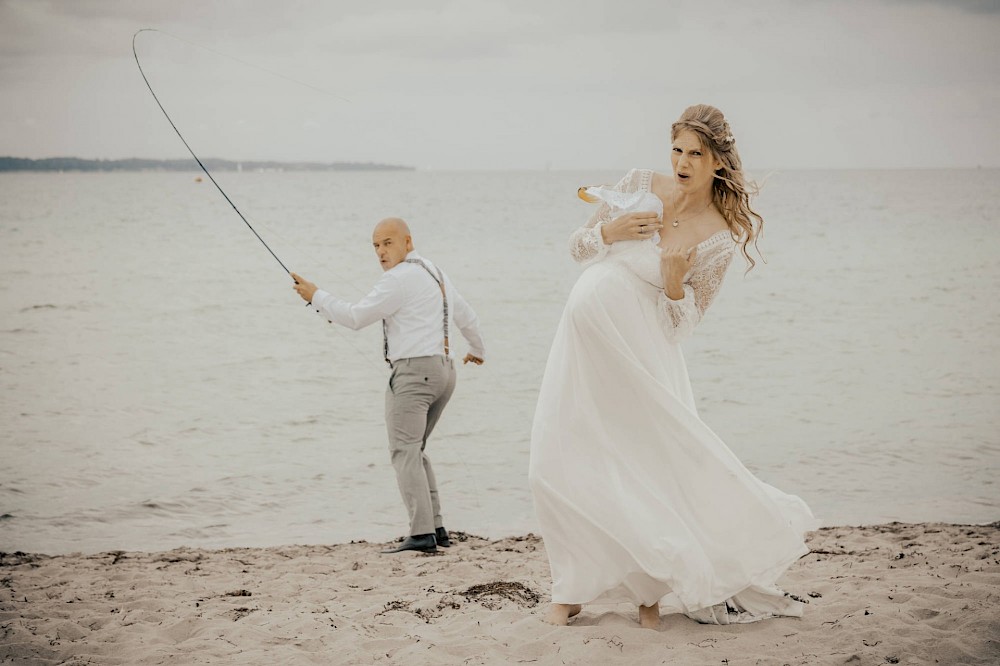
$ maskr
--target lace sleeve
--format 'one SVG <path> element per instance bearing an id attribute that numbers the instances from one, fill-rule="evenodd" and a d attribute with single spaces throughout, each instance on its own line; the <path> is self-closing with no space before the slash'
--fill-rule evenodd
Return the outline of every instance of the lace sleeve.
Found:
<path id="1" fill-rule="evenodd" d="M 725 242 L 715 245 L 696 261 L 696 266 L 684 284 L 684 297 L 679 300 L 672 300 L 661 290 L 658 296 L 659 308 L 668 339 L 676 344 L 689 337 L 720 289 L 734 254 L 734 247 L 727 237 L 723 237 Z"/>
<path id="2" fill-rule="evenodd" d="M 574 260 L 587 265 L 604 257 L 610 245 L 605 244 L 601 232 L 601 226 L 611 221 L 611 207 L 605 202 L 601 202 L 596 210 L 585 225 L 577 229 L 570 235 L 569 242 L 570 253 Z M 635 191 L 638 170 L 632 169 L 612 188 L 621 192 Z"/>

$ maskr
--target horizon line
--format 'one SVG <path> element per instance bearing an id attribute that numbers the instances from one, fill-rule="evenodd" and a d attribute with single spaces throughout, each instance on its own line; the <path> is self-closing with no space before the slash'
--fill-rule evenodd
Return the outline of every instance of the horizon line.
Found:
<path id="1" fill-rule="evenodd" d="M 202 162 L 220 162 L 241 165 L 270 164 L 284 166 L 314 165 L 318 167 L 351 166 L 374 166 L 386 171 L 393 170 L 440 172 L 503 172 L 526 171 L 538 172 L 623 171 L 632 167 L 580 167 L 564 168 L 548 166 L 494 167 L 434 167 L 407 165 L 387 162 L 347 160 L 326 162 L 312 159 L 295 160 L 281 159 L 239 159 L 215 157 L 205 157 Z M 939 171 L 962 170 L 985 170 L 1000 169 L 1000 163 L 995 165 L 981 164 L 943 167 L 939 166 L 770 166 L 744 168 L 744 172 L 777 171 Z M 11 155 L 0 155 L 0 160 L 12 160 L 38 162 L 62 160 L 75 160 L 97 164 L 104 163 L 124 163 L 132 161 L 141 161 L 177 165 L 185 161 L 190 162 L 191 171 L 201 171 L 197 164 L 191 157 L 154 158 L 144 157 L 110 158 L 93 158 L 64 155 L 52 157 L 22 157 Z M 17 172 L 42 171 L 33 169 L 0 169 L 0 172 Z M 78 169 L 66 168 L 52 171 L 74 171 Z M 180 172 L 187 170 L 174 168 L 170 170 Z M 297 171 L 310 171 L 302 168 Z M 140 171 L 153 169 L 134 169 Z"/>

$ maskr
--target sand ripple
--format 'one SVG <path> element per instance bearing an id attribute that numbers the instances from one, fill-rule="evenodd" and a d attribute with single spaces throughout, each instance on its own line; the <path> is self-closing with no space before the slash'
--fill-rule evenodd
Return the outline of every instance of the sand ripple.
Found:
<path id="1" fill-rule="evenodd" d="M 89 556 L 0 555 L 0 660 L 35 664 L 80 663 L 123 664 L 485 664 L 508 663 L 565 664 L 994 664 L 1000 662 L 1000 522 L 991 525 L 907 524 L 824 528 L 810 535 L 811 552 L 792 566 L 781 585 L 809 605 L 803 619 L 782 618 L 751 625 L 705 626 L 678 615 L 666 616 L 659 631 L 639 629 L 635 609 L 624 606 L 587 606 L 569 628 L 554 628 L 539 621 L 548 601 L 548 568 L 542 540 L 532 535 L 492 541 L 456 532 L 453 547 L 434 555 L 379 556 L 380 544 L 357 542 L 340 545 L 214 550 L 178 549 L 162 553 L 112 552 Z"/>

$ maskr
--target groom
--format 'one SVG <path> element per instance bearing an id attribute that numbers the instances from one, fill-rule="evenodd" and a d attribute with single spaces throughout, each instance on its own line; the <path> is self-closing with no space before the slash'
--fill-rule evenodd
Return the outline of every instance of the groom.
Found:
<path id="1" fill-rule="evenodd" d="M 401 218 L 387 218 L 377 224 L 373 233 L 373 245 L 384 272 L 370 293 L 355 304 L 334 297 L 293 272 L 294 290 L 329 321 L 357 330 L 381 320 L 384 334 L 384 356 L 392 371 L 385 397 L 385 420 L 388 433 L 390 453 L 400 491 L 410 519 L 410 534 L 397 548 L 382 552 L 391 553 L 411 550 L 433 552 L 439 546 L 450 547 L 449 535 L 443 526 L 436 482 L 429 458 L 424 451 L 429 437 L 455 387 L 456 373 L 448 335 L 453 323 L 472 348 L 462 361 L 482 365 L 485 355 L 476 314 L 438 267 L 415 252 L 409 228 Z"/>

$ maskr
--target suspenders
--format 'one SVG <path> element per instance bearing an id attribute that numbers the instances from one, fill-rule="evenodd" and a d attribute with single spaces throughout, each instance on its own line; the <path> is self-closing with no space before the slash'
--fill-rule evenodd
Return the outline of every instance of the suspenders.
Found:
<path id="1" fill-rule="evenodd" d="M 419 259 L 404 259 L 405 262 L 419 265 L 424 268 L 427 272 L 438 285 L 441 291 L 443 302 L 443 322 L 444 354 L 447 359 L 450 353 L 449 334 L 449 326 L 448 319 L 449 309 L 443 275 L 439 267 L 436 276 L 428 265 Z M 388 341 L 386 320 L 382 319 L 383 337 L 383 346 L 384 358 L 387 364 L 392 368 L 392 364 L 388 356 Z"/>

